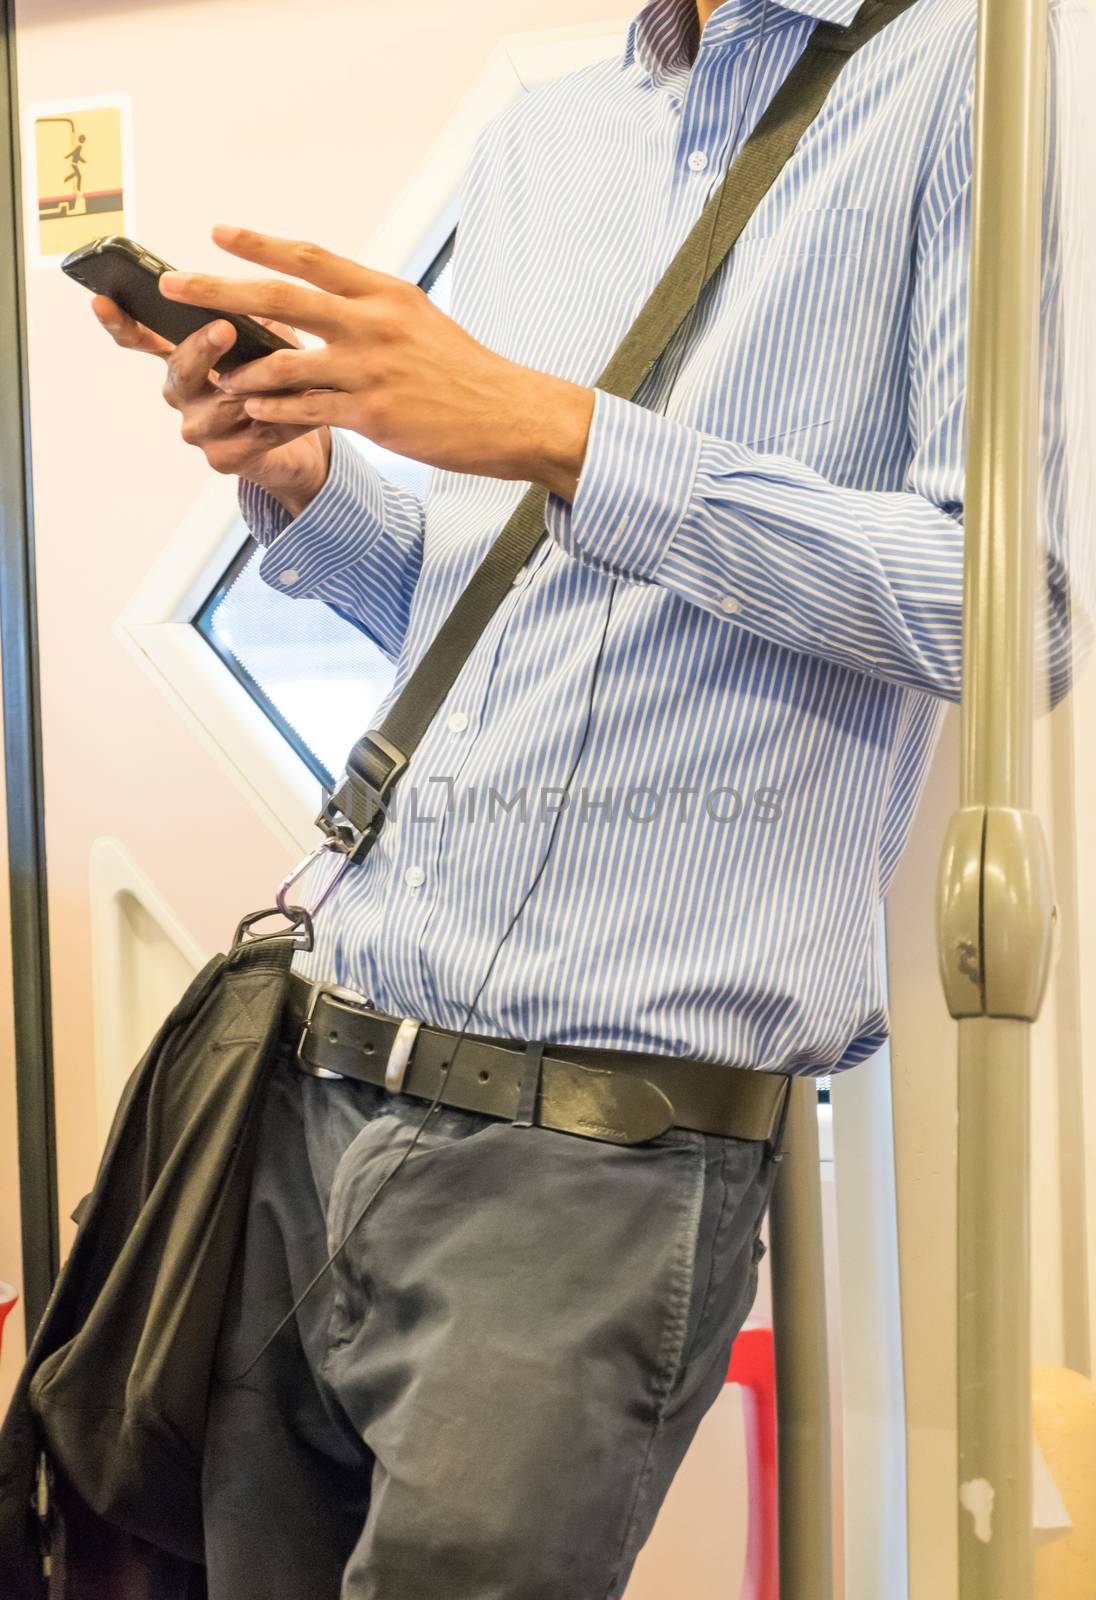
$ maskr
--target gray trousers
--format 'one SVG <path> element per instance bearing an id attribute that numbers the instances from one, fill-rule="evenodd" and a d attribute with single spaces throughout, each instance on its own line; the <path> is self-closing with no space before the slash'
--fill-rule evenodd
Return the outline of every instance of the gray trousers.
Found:
<path id="1" fill-rule="evenodd" d="M 314 1080 L 279 1060 L 265 1102 L 245 1245 L 226 1313 L 209 1420 L 203 1494 L 210 1600 L 604 1600 L 619 1596 L 687 1446 L 725 1379 L 731 1345 L 755 1297 L 762 1220 L 775 1168 L 764 1145 L 674 1130 L 649 1144 L 626 1148 L 443 1109 L 321 1281 L 260 1360 L 244 1370 L 412 1137 L 425 1105 L 350 1081 Z"/>

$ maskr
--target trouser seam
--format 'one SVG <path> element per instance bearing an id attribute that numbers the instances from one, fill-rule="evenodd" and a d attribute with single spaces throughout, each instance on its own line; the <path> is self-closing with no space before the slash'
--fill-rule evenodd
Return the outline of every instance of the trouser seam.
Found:
<path id="1" fill-rule="evenodd" d="M 668 1319 L 658 1363 L 660 1375 L 655 1391 L 656 1408 L 618 1548 L 605 1593 L 606 1600 L 611 1596 L 626 1558 L 643 1492 L 649 1482 L 654 1449 L 663 1427 L 670 1400 L 684 1365 L 685 1346 L 695 1275 L 699 1227 L 705 1190 L 706 1168 L 703 1137 L 699 1136 L 693 1147 L 696 1169 L 683 1232 L 688 1263 L 682 1284 L 677 1284 L 678 1272 L 674 1273 L 676 1314 Z M 667 1376 L 660 1376 L 664 1367 Z"/>
<path id="2" fill-rule="evenodd" d="M 660 1412 L 651 1427 L 631 1502 L 629 1507 L 621 1540 L 604 1595 L 603 1600 L 610 1600 L 619 1579 L 629 1546 L 643 1492 L 649 1482 L 654 1448 L 664 1423 L 664 1412 Z"/>
<path id="3" fill-rule="evenodd" d="M 692 1147 L 695 1164 L 692 1189 L 685 1218 L 682 1257 L 674 1271 L 671 1290 L 675 1311 L 667 1321 L 658 1360 L 659 1377 L 655 1387 L 656 1423 L 661 1425 L 670 1399 L 684 1365 L 685 1348 L 696 1273 L 699 1230 L 704 1201 L 706 1170 L 703 1136 L 698 1136 Z"/>
<path id="4" fill-rule="evenodd" d="M 721 1187 L 721 1199 L 710 1246 L 707 1276 L 703 1297 L 699 1304 L 694 1325 L 694 1336 L 702 1330 L 711 1297 L 720 1245 L 727 1215 L 730 1192 L 727 1176 L 728 1146 L 725 1141 L 721 1158 L 719 1172 Z"/>

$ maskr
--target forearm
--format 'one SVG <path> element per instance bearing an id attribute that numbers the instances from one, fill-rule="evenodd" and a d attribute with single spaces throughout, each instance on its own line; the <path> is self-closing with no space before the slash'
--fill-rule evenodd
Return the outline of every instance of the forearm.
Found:
<path id="1" fill-rule="evenodd" d="M 596 390 L 539 373 L 528 372 L 525 437 L 516 450 L 506 475 L 538 484 L 568 504 L 574 500 L 585 455 L 596 398 Z"/>

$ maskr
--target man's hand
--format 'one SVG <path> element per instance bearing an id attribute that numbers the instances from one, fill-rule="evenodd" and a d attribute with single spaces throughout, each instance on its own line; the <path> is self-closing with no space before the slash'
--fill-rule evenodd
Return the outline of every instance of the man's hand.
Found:
<path id="1" fill-rule="evenodd" d="M 241 401 L 231 398 L 215 385 L 212 369 L 236 339 L 235 329 L 227 322 L 211 322 L 175 347 L 126 315 L 108 296 L 96 295 L 91 306 L 101 324 L 121 347 L 155 355 L 165 360 L 167 370 L 162 393 L 167 403 L 181 414 L 183 440 L 202 449 L 210 465 L 220 473 L 233 474 L 259 484 L 280 500 L 295 517 L 326 482 L 330 459 L 330 435 L 325 428 L 257 422 L 248 415 Z M 290 328 L 277 328 L 283 337 L 293 338 Z"/>
<path id="2" fill-rule="evenodd" d="M 212 234 L 219 246 L 246 260 L 305 281 L 311 288 L 280 280 L 229 280 L 202 274 L 169 273 L 160 278 L 161 293 L 179 301 L 276 320 L 317 335 L 325 342 L 317 348 L 279 352 L 224 375 L 218 388 L 258 423 L 296 429 L 337 426 L 358 432 L 390 450 L 443 469 L 538 483 L 570 500 L 574 496 L 593 409 L 594 391 L 506 360 L 473 339 L 411 283 L 368 269 L 310 243 L 289 241 L 235 228 L 217 227 Z"/>

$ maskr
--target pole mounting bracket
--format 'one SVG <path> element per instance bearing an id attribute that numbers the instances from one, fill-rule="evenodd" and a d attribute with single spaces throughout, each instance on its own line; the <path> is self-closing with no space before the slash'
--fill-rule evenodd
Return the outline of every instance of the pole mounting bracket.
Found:
<path id="1" fill-rule="evenodd" d="M 937 928 L 940 971 L 948 1008 L 953 1018 L 1000 1017 L 1034 1022 L 1039 1015 L 1050 970 L 1057 918 L 1049 851 L 1040 819 L 1034 812 L 1006 806 L 969 806 L 954 812 L 948 825 L 937 886 Z"/>

